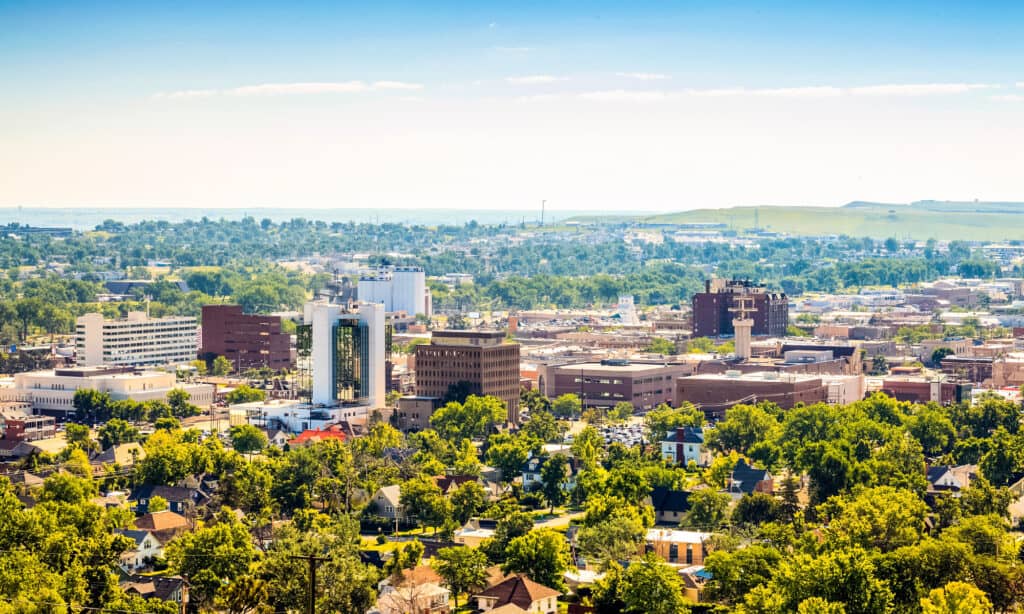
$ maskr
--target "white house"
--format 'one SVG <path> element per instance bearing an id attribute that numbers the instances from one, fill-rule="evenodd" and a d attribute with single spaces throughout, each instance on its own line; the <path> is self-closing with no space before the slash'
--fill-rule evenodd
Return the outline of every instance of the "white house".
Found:
<path id="1" fill-rule="evenodd" d="M 698 466 L 705 467 L 711 464 L 712 456 L 710 452 L 705 446 L 703 428 L 686 426 L 678 428 L 667 435 L 666 439 L 661 442 L 661 455 L 664 460 L 685 465 L 692 461 Z"/>

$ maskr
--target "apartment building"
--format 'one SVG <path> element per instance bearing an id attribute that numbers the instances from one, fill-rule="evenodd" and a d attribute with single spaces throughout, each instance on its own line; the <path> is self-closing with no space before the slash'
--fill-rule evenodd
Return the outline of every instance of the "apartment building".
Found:
<path id="1" fill-rule="evenodd" d="M 129 312 L 126 318 L 108 321 L 99 313 L 86 314 L 78 318 L 76 324 L 76 347 L 77 361 L 80 366 L 150 366 L 186 363 L 196 359 L 198 340 L 196 319 L 192 317 L 177 317 L 151 318 L 144 312 Z"/>

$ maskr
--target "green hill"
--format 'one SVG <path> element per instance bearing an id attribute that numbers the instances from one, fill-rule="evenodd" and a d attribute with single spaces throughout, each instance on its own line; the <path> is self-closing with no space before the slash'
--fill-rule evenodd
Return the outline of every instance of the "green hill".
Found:
<path id="1" fill-rule="evenodd" d="M 880 238 L 920 239 L 998 241 L 1024 238 L 1024 203 L 996 202 L 918 201 L 908 205 L 864 202 L 853 202 L 841 207 L 764 206 L 760 207 L 738 207 L 722 209 L 704 209 L 675 213 L 632 217 L 616 216 L 578 216 L 567 221 L 582 223 L 634 223 L 657 224 L 718 223 L 739 231 L 752 229 L 756 226 L 763 230 L 800 235 L 833 235 L 866 236 Z"/>

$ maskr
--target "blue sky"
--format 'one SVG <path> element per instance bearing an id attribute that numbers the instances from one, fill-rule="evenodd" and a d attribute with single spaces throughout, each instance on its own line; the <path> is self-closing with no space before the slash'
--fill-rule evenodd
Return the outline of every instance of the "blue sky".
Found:
<path id="1" fill-rule="evenodd" d="M 1024 2 L 745 2 L 430 3 L 0 2 L 0 168 L 0 206 L 275 206 L 531 208 L 544 197 L 557 209 L 664 210 L 748 204 L 837 204 L 856 199 L 978 198 L 1024 200 L 1018 181 L 1024 127 Z"/>

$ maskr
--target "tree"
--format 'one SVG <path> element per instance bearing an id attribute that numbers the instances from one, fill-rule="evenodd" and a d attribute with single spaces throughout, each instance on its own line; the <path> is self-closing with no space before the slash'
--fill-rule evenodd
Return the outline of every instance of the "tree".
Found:
<path id="1" fill-rule="evenodd" d="M 169 504 L 166 499 L 158 495 L 154 495 L 150 499 L 146 509 L 149 512 L 157 513 L 169 509 Z"/>
<path id="2" fill-rule="evenodd" d="M 73 423 L 69 423 L 66 427 L 65 436 L 68 445 L 75 447 L 87 452 L 95 449 L 97 444 L 91 438 L 91 434 L 90 430 L 87 426 Z"/>
<path id="3" fill-rule="evenodd" d="M 456 443 L 466 439 L 479 439 L 485 437 L 496 425 L 505 421 L 507 417 L 507 409 L 503 401 L 494 396 L 485 396 L 469 395 L 464 403 L 450 402 L 433 413 L 430 418 L 431 425 L 443 438 Z"/>
<path id="4" fill-rule="evenodd" d="M 922 598 L 920 602 L 922 614 L 990 614 L 993 610 L 993 606 L 983 591 L 969 584 L 961 582 L 950 582 L 941 588 L 933 589 L 926 598 Z"/>
<path id="5" fill-rule="evenodd" d="M 687 513 L 683 524 L 688 527 L 709 531 L 717 529 L 727 517 L 727 510 L 732 498 L 727 493 L 721 493 L 709 488 L 691 492 L 689 498 L 690 509 Z"/>
<path id="6" fill-rule="evenodd" d="M 649 553 L 641 560 L 632 564 L 625 570 L 619 588 L 619 594 L 627 612 L 637 614 L 682 614 L 689 611 L 689 607 L 682 597 L 683 585 L 678 573 L 653 554 Z"/>
<path id="7" fill-rule="evenodd" d="M 560 590 L 565 588 L 562 574 L 569 568 L 570 556 L 568 545 L 563 535 L 551 529 L 542 528 L 533 530 L 526 534 L 511 540 L 506 549 L 506 560 L 502 568 L 505 573 L 523 573 L 536 582 Z"/>
<path id="8" fill-rule="evenodd" d="M 622 422 L 628 420 L 633 415 L 634 409 L 633 404 L 627 401 L 619 401 L 608 411 L 607 416 L 608 420 L 614 422 Z"/>
<path id="9" fill-rule="evenodd" d="M 248 424 L 232 426 L 229 431 L 232 443 L 232 447 L 238 452 L 242 454 L 257 452 L 265 448 L 269 443 L 268 439 L 265 433 L 255 426 Z"/>
<path id="10" fill-rule="evenodd" d="M 830 602 L 843 604 L 846 614 L 874 614 L 891 611 L 893 595 L 885 581 L 876 577 L 874 565 L 870 556 L 860 548 L 834 550 L 816 557 L 803 553 L 792 554 L 781 560 L 772 579 L 765 587 L 765 592 L 777 599 L 780 613 L 798 611 L 799 604 L 805 600 L 816 597 Z M 766 595 L 754 589 L 746 596 L 745 603 L 751 606 Z M 752 607 L 751 612 L 764 611 Z"/>
<path id="11" fill-rule="evenodd" d="M 76 414 L 76 420 L 87 423 L 93 423 L 106 421 L 109 417 L 109 407 L 111 403 L 111 399 L 108 393 L 97 391 L 93 389 L 78 389 L 75 393 L 72 401 Z"/>
<path id="12" fill-rule="evenodd" d="M 746 454 L 751 447 L 758 443 L 769 439 L 779 431 L 779 423 L 775 416 L 771 415 L 760 406 L 739 404 L 727 409 L 725 415 L 725 419 L 719 422 L 714 429 L 709 432 L 709 445 L 723 452 L 735 450 L 742 454 Z"/>
<path id="13" fill-rule="evenodd" d="M 175 572 L 189 577 L 193 584 L 194 597 L 198 603 L 211 603 L 218 589 L 226 582 L 231 582 L 245 574 L 256 555 L 251 536 L 245 526 L 236 522 L 223 522 L 181 535 L 169 543 L 165 551 L 168 563 Z M 234 518 L 230 513 L 225 517 Z"/>
<path id="14" fill-rule="evenodd" d="M 213 360 L 210 371 L 212 375 L 221 377 L 227 375 L 232 372 L 233 367 L 230 361 L 225 356 L 218 356 Z"/>
<path id="15" fill-rule="evenodd" d="M 649 433 L 650 441 L 655 442 L 663 441 L 669 433 L 679 427 L 690 426 L 702 426 L 704 419 L 704 414 L 688 402 L 679 408 L 672 408 L 666 404 L 662 404 L 647 413 L 644 419 Z"/>
<path id="16" fill-rule="evenodd" d="M 103 449 L 107 449 L 114 445 L 118 445 L 129 442 L 138 441 L 140 435 L 139 431 L 123 419 L 113 418 L 108 421 L 100 428 L 98 433 L 100 445 Z"/>
<path id="17" fill-rule="evenodd" d="M 563 418 L 572 419 L 578 417 L 582 411 L 582 404 L 578 395 L 569 393 L 565 393 L 554 399 L 551 403 L 551 413 L 558 418 Z"/>
<path id="18" fill-rule="evenodd" d="M 765 493 L 756 492 L 743 495 L 737 503 L 732 514 L 732 520 L 734 524 L 743 525 L 758 525 L 768 522 L 776 522 L 784 520 L 785 514 L 782 503 L 774 497 Z"/>
<path id="19" fill-rule="evenodd" d="M 606 566 L 616 561 L 628 560 L 635 556 L 644 535 L 644 527 L 639 520 L 622 515 L 618 515 L 591 526 L 586 526 L 578 531 L 577 540 L 580 552 L 587 558 L 596 560 L 601 562 L 602 566 Z"/>
<path id="20" fill-rule="evenodd" d="M 945 357 L 956 354 L 951 348 L 947 347 L 939 347 L 934 350 L 931 355 L 931 364 L 936 366 L 940 365 L 942 361 Z"/>
<path id="21" fill-rule="evenodd" d="M 758 543 L 735 551 L 717 550 L 710 552 L 704 562 L 712 577 L 706 585 L 708 596 L 716 600 L 728 604 L 741 603 L 746 595 L 756 587 L 769 582 L 782 558 L 782 554 L 776 549 Z"/>
<path id="22" fill-rule="evenodd" d="M 566 498 L 565 483 L 569 476 L 570 470 L 567 458 L 561 454 L 557 454 L 550 457 L 541 467 L 541 477 L 542 491 L 549 505 L 552 514 L 555 507 L 563 504 Z"/>
<path id="23" fill-rule="evenodd" d="M 230 405 L 260 401 L 264 401 L 266 397 L 265 391 L 257 389 L 245 384 L 241 384 L 225 395 L 225 401 Z"/>
<path id="24" fill-rule="evenodd" d="M 834 498 L 820 508 L 820 515 L 830 518 L 829 530 L 844 539 L 846 543 L 885 552 L 917 543 L 920 539 L 928 509 L 924 502 L 911 492 L 886 486 L 863 490 L 854 497 Z"/>
<path id="25" fill-rule="evenodd" d="M 407 514 L 415 518 L 419 524 L 436 528 L 443 524 L 445 520 L 451 516 L 451 506 L 445 498 L 436 483 L 429 477 L 421 476 L 408 481 L 402 484 L 400 500 Z"/>
<path id="26" fill-rule="evenodd" d="M 540 410 L 530 413 L 529 419 L 525 422 L 521 428 L 521 432 L 525 435 L 545 443 L 555 443 L 561 441 L 563 430 L 552 414 L 546 411 Z"/>
<path id="27" fill-rule="evenodd" d="M 443 578 L 453 594 L 456 611 L 458 607 L 458 598 L 460 593 L 465 593 L 483 587 L 486 583 L 488 560 L 484 553 L 476 549 L 464 547 L 441 548 L 431 561 L 431 565 L 437 574 Z"/>
<path id="28" fill-rule="evenodd" d="M 487 506 L 487 494 L 483 486 L 475 481 L 468 481 L 456 489 L 450 496 L 450 500 L 453 511 L 454 519 L 461 524 L 465 523 L 472 517 L 480 513 Z"/>
<path id="29" fill-rule="evenodd" d="M 674 355 L 677 353 L 675 344 L 671 341 L 667 339 L 659 337 L 654 337 L 647 348 L 645 348 L 645 352 L 656 354 L 669 355 Z"/>
<path id="30" fill-rule="evenodd" d="M 190 395 L 187 391 L 176 387 L 167 393 L 167 403 L 171 410 L 173 416 L 178 418 L 194 416 L 200 413 L 199 407 L 189 403 Z"/>
<path id="31" fill-rule="evenodd" d="M 487 451 L 485 456 L 487 463 L 501 471 L 501 481 L 510 482 L 519 475 L 524 464 L 529 458 L 530 444 L 522 438 L 514 438 L 506 433 L 500 433 L 489 438 Z"/>
<path id="32" fill-rule="evenodd" d="M 207 374 L 208 368 L 205 360 L 198 360 L 198 359 L 190 362 L 189 364 L 196 369 L 196 374 L 202 376 Z"/>
<path id="33" fill-rule="evenodd" d="M 883 355 L 876 355 L 872 360 L 872 364 L 869 373 L 871 375 L 887 375 L 889 372 L 889 363 Z"/>

